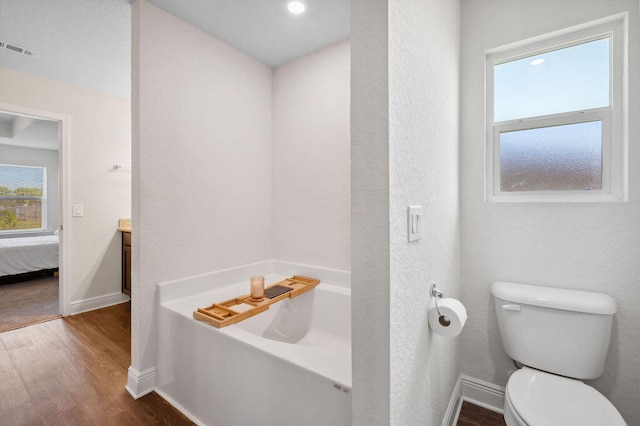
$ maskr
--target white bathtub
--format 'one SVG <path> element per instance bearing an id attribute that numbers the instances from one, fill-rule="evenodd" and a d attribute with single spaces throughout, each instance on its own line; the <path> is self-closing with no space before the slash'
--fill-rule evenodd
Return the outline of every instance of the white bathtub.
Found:
<path id="1" fill-rule="evenodd" d="M 294 299 L 286 299 L 271 306 L 269 310 L 237 324 L 219 329 L 193 319 L 192 314 L 195 309 L 248 293 L 248 280 L 210 290 L 179 297 L 179 288 L 172 291 L 172 297 L 161 298 L 158 314 L 158 364 L 155 389 L 196 423 L 215 426 L 324 425 L 351 425 L 351 360 L 350 289 L 323 282 L 313 290 Z M 266 284 L 274 283 L 288 276 L 271 274 L 265 276 Z M 301 332 L 301 324 L 309 329 L 306 333 Z"/>

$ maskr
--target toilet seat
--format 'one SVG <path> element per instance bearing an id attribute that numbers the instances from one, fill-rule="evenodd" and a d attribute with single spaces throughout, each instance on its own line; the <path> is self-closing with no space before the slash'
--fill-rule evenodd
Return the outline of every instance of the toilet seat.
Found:
<path id="1" fill-rule="evenodd" d="M 528 426 L 527 422 L 526 422 L 521 418 L 513 407 L 508 392 L 505 392 L 504 417 L 507 426 Z"/>
<path id="2" fill-rule="evenodd" d="M 511 375 L 506 387 L 505 402 L 505 409 L 510 409 L 512 416 L 524 425 L 537 426 L 609 426 L 626 425 L 625 421 L 615 407 L 601 394 L 593 388 L 578 380 L 559 376 L 526 367 L 524 367 Z"/>

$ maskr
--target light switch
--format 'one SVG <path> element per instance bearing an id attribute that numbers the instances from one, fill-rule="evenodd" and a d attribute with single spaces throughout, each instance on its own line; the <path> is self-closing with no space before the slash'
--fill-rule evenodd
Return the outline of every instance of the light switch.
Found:
<path id="1" fill-rule="evenodd" d="M 73 207 L 73 216 L 76 217 L 82 217 L 83 215 L 83 205 L 81 204 L 74 204 Z"/>
<path id="2" fill-rule="evenodd" d="M 408 206 L 407 214 L 408 224 L 408 241 L 411 242 L 416 241 L 420 239 L 423 226 L 423 215 L 422 206 Z"/>

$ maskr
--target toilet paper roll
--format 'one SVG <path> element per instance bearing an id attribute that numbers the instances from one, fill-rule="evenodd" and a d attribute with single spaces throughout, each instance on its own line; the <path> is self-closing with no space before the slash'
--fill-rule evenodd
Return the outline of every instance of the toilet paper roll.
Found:
<path id="1" fill-rule="evenodd" d="M 435 300 L 432 302 L 428 312 L 428 321 L 433 331 L 437 334 L 444 337 L 453 337 L 459 335 L 467 319 L 467 313 L 465 307 L 459 300 L 451 298 L 444 298 L 442 299 L 438 299 L 438 306 L 440 313 L 448 318 L 450 322 L 449 326 L 442 325 L 439 320 L 439 316 L 435 306 Z"/>

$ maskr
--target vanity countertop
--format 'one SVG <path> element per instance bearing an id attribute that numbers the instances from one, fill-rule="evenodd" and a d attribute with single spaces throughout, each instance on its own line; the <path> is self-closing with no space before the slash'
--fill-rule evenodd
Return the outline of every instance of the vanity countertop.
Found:
<path id="1" fill-rule="evenodd" d="M 119 223 L 118 231 L 123 232 L 131 232 L 131 220 L 129 219 L 121 219 L 120 218 Z"/>

